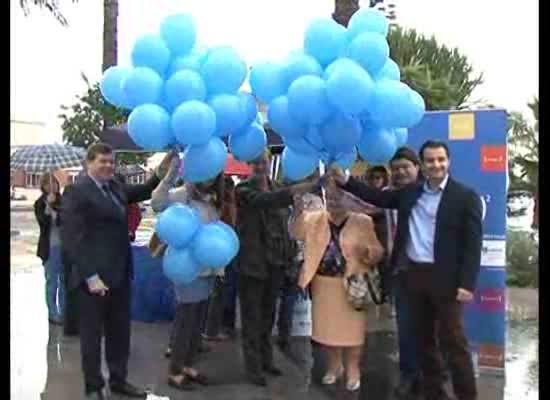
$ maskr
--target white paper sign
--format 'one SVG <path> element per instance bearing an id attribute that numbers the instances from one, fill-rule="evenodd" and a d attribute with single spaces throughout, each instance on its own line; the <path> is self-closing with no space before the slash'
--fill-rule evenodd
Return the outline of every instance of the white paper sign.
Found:
<path id="1" fill-rule="evenodd" d="M 481 263 L 482 266 L 491 267 L 506 267 L 506 240 L 483 240 L 482 246 Z"/>

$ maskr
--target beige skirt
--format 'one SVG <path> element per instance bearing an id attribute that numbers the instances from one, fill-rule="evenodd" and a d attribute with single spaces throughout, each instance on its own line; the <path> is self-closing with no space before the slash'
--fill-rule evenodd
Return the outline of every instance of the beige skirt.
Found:
<path id="1" fill-rule="evenodd" d="M 367 315 L 366 311 L 356 311 L 348 302 L 342 277 L 329 277 L 316 275 L 312 281 L 311 285 L 312 297 L 312 339 L 321 344 L 331 346 L 343 346 L 343 347 L 363 345 L 365 339 L 366 331 Z"/>

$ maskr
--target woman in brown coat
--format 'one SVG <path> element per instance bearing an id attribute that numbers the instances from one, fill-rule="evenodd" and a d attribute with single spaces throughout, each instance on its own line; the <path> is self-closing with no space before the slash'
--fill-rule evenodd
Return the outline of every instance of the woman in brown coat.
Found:
<path id="1" fill-rule="evenodd" d="M 326 189 L 326 210 L 302 211 L 292 226 L 292 233 L 296 239 L 304 241 L 304 264 L 299 280 L 299 286 L 304 288 L 310 285 L 312 296 L 312 316 L 313 328 L 312 339 L 326 347 L 328 358 L 328 370 L 323 379 L 323 384 L 334 384 L 344 374 L 343 351 L 347 352 L 346 363 L 347 389 L 351 391 L 359 390 L 360 384 L 360 372 L 359 363 L 366 333 L 366 312 L 355 310 L 348 300 L 345 284 L 348 277 L 364 272 L 376 264 L 382 257 L 383 249 L 376 237 L 372 220 L 369 216 L 351 211 L 345 206 L 344 193 L 331 182 Z M 296 207 L 303 210 L 302 205 L 298 203 Z"/>

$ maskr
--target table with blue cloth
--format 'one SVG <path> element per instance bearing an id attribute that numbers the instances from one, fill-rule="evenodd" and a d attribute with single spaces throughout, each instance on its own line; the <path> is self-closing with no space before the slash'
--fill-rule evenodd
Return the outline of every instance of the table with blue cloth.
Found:
<path id="1" fill-rule="evenodd" d="M 173 320 L 175 311 L 175 298 L 173 285 L 165 276 L 162 269 L 162 257 L 153 258 L 147 246 L 140 246 L 132 245 L 132 253 L 134 269 L 134 278 L 132 282 L 131 317 L 133 321 L 149 322 L 164 321 L 169 321 Z"/>

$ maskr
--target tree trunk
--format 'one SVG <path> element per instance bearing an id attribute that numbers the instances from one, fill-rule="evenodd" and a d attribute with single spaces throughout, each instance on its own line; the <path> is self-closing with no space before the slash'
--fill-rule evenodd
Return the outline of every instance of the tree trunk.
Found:
<path id="1" fill-rule="evenodd" d="M 103 62 L 102 69 L 103 71 L 112 66 L 117 64 L 118 43 L 117 38 L 118 28 L 118 20 L 119 0 L 104 0 L 103 3 L 104 12 L 103 31 Z"/>
<path id="2" fill-rule="evenodd" d="M 335 21 L 344 26 L 347 27 L 348 24 L 351 17 L 359 8 L 359 0 L 335 0 L 335 8 L 334 12 L 332 16 Z"/>

